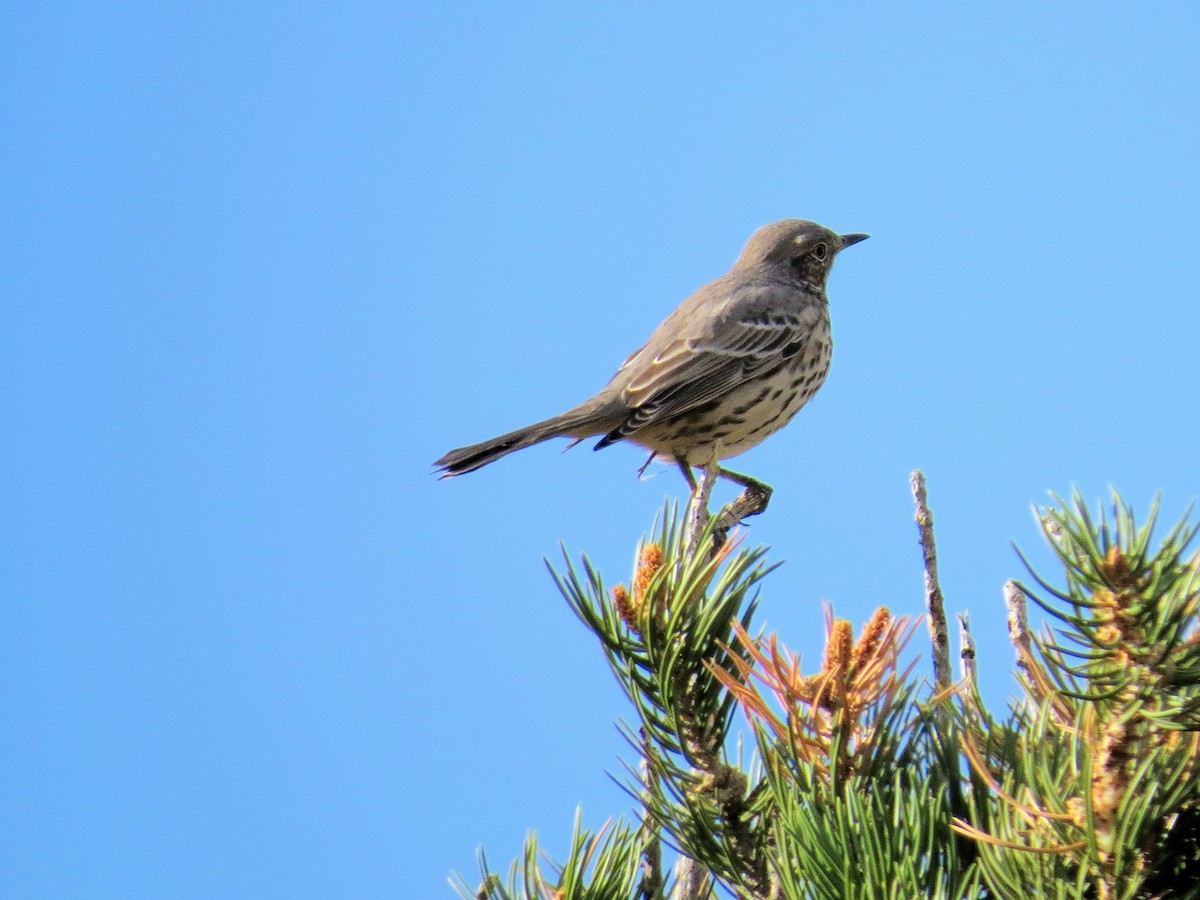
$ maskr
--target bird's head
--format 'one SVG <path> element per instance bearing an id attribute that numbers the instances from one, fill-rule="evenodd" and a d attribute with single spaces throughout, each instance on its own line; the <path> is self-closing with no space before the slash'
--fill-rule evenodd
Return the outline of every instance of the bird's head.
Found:
<path id="1" fill-rule="evenodd" d="M 788 219 L 761 227 L 750 238 L 734 266 L 734 270 L 751 268 L 763 265 L 783 267 L 793 278 L 818 287 L 824 287 L 834 259 L 840 251 L 867 238 L 867 234 L 852 234 L 840 235 L 814 222 L 796 219 Z"/>

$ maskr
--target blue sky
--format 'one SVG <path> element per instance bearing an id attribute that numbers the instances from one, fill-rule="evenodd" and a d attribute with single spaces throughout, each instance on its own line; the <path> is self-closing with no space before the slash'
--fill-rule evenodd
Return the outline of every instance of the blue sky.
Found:
<path id="1" fill-rule="evenodd" d="M 830 284 L 836 355 L 828 384 L 788 429 L 737 462 L 777 492 L 748 535 L 788 562 L 765 584 L 761 620 L 809 658 L 820 652 L 821 601 L 860 624 L 876 605 L 921 612 L 921 565 L 906 478 L 918 466 L 928 474 L 948 605 L 972 613 L 987 692 L 999 704 L 1011 689 L 1000 585 L 1021 572 L 1011 540 L 1046 561 L 1029 507 L 1073 486 L 1097 500 L 1114 484 L 1141 511 L 1158 491 L 1171 520 L 1197 495 L 1196 347 L 1200 324 L 1195 285 L 1200 11 L 1193 5 L 769 4 L 131 4 L 7 4 L 0 13 L 1 455 L 0 754 L 0 894 L 16 897 L 441 897 L 452 868 L 473 876 L 476 846 L 506 866 L 531 826 L 561 851 L 578 802 L 593 828 L 630 805 L 608 776 L 627 752 L 612 722 L 627 712 L 599 651 L 557 595 L 542 566 L 561 540 L 620 582 L 664 498 L 685 496 L 672 470 L 638 481 L 639 451 L 535 448 L 461 480 L 436 482 L 429 463 L 446 450 L 556 413 L 592 394 L 686 294 L 724 271 L 757 225 L 792 216 L 874 236 L 839 259 Z"/>

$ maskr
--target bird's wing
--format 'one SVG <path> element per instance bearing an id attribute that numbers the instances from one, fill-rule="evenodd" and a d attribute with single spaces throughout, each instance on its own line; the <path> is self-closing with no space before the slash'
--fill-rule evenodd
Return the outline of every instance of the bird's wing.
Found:
<path id="1" fill-rule="evenodd" d="M 778 311 L 778 305 L 761 294 L 735 306 L 709 330 L 693 337 L 682 334 L 670 341 L 651 358 L 638 359 L 654 347 L 654 340 L 622 368 L 631 370 L 629 378 L 621 397 L 633 411 L 625 423 L 608 437 L 618 441 L 655 422 L 667 420 L 717 398 L 799 353 L 810 339 L 822 313 L 822 303 L 815 302 Z"/>

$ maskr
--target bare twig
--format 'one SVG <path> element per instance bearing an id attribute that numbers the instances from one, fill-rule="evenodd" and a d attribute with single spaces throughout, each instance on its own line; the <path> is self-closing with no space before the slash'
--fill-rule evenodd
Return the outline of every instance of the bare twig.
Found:
<path id="1" fill-rule="evenodd" d="M 694 552 L 703 531 L 708 524 L 709 516 L 708 507 L 711 494 L 718 478 L 718 462 L 714 459 L 705 467 L 700 470 L 700 477 L 689 501 L 687 513 L 687 529 L 685 549 L 689 557 Z"/>
<path id="2" fill-rule="evenodd" d="M 1009 580 L 1004 584 L 1004 600 L 1007 610 L 1007 620 L 1010 639 L 1016 652 L 1016 661 L 1018 666 L 1028 677 L 1032 678 L 1031 666 L 1032 656 L 1032 640 L 1029 627 L 1027 612 L 1026 597 L 1015 581 Z"/>
<path id="3" fill-rule="evenodd" d="M 934 535 L 932 514 L 928 508 L 925 479 L 922 471 L 916 470 L 909 476 L 916 507 L 916 520 L 919 530 L 921 547 L 923 551 L 925 591 L 933 653 L 935 688 L 939 692 L 949 688 L 951 684 L 948 631 L 942 592 L 938 581 L 936 549 Z"/>
<path id="4" fill-rule="evenodd" d="M 681 855 L 675 867 L 675 884 L 669 900 L 701 900 L 708 896 L 708 873 L 706 869 L 692 858 Z"/>
<path id="5" fill-rule="evenodd" d="M 971 634 L 968 613 L 964 612 L 956 615 L 960 628 L 960 678 L 973 691 L 977 689 L 977 667 L 975 643 Z"/>
<path id="6" fill-rule="evenodd" d="M 646 841 L 643 851 L 642 877 L 639 888 L 639 900 L 663 900 L 662 850 L 659 827 L 649 812 L 652 774 L 650 764 L 650 740 L 644 727 L 641 732 L 643 748 L 640 770 L 643 784 L 643 805 L 642 826 Z"/>
<path id="7" fill-rule="evenodd" d="M 933 653 L 933 662 L 936 694 L 944 699 L 950 695 L 951 683 L 948 630 L 943 596 L 938 579 L 937 562 L 933 517 L 928 505 L 925 479 L 922 470 L 915 470 L 909 477 L 916 508 L 916 519 L 923 554 L 925 591 Z M 951 812 L 958 819 L 969 822 L 972 817 L 962 791 L 963 786 L 959 755 L 953 754 L 946 760 Z M 948 708 L 940 704 L 938 715 L 951 745 L 958 744 L 957 732 L 960 730 Z M 977 852 L 975 841 L 960 835 L 955 839 L 962 859 L 969 862 L 974 859 Z M 964 640 L 963 659 L 965 664 L 967 644 Z M 974 679 L 974 667 L 972 658 L 971 672 L 972 684 Z M 969 630 L 965 630 L 966 639 L 969 640 Z"/>
<path id="8" fill-rule="evenodd" d="M 1026 596 L 1020 587 L 1010 579 L 1004 586 L 1004 599 L 1007 610 L 1007 617 L 1010 640 L 1014 647 L 1017 665 L 1022 674 L 1021 680 L 1027 689 L 1030 700 L 1037 706 L 1052 698 L 1051 712 L 1057 722 L 1065 727 L 1069 727 L 1073 717 L 1069 705 L 1065 703 L 1034 653 L 1033 638 L 1028 621 Z"/>
<path id="9" fill-rule="evenodd" d="M 719 462 L 714 458 L 702 469 L 689 501 L 686 518 L 685 553 L 690 556 L 697 551 L 701 537 L 710 520 L 708 508 L 712 491 L 719 477 Z M 707 869 L 691 857 L 681 854 L 675 866 L 674 875 L 674 885 L 670 893 L 670 900 L 700 900 L 708 895 L 707 889 L 709 874 Z M 722 532 L 714 535 L 711 553 L 715 554 L 724 542 L 725 536 Z M 699 748 L 692 748 L 700 756 L 708 756 Z M 661 854 L 658 862 L 661 867 Z"/>

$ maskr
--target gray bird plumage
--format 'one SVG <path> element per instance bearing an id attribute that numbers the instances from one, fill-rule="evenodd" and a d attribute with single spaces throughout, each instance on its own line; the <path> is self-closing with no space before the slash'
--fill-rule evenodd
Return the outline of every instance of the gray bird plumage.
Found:
<path id="1" fill-rule="evenodd" d="M 792 219 L 765 226 L 754 233 L 728 273 L 697 290 L 656 329 L 644 346 L 630 356 L 600 393 L 563 414 L 492 439 L 449 452 L 434 463 L 445 477 L 471 472 L 507 454 L 555 437 L 600 437 L 596 450 L 625 439 L 685 468 L 731 457 L 751 448 L 786 424 L 819 388 L 828 370 L 832 346 L 825 286 L 833 260 L 839 251 L 868 237 L 861 234 L 840 235 L 812 222 Z"/>

